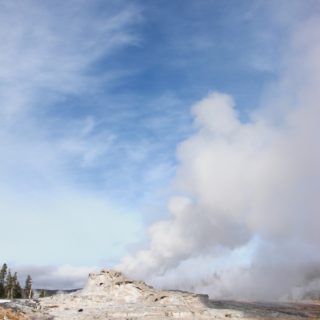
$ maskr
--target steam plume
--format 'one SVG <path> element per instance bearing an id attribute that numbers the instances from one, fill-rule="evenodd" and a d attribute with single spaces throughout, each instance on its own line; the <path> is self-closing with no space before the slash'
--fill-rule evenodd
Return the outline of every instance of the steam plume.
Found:
<path id="1" fill-rule="evenodd" d="M 270 299 L 290 297 L 297 298 L 302 296 L 305 288 L 319 289 L 320 256 L 319 252 L 320 234 L 320 202 L 319 198 L 320 182 L 320 59 L 319 18 L 315 17 L 303 25 L 294 35 L 290 49 L 291 53 L 281 79 L 268 90 L 261 107 L 253 111 L 248 122 L 240 121 L 233 98 L 227 94 L 213 92 L 192 107 L 196 133 L 179 145 L 177 155 L 180 165 L 176 176 L 177 194 L 169 202 L 170 220 L 157 222 L 150 229 L 150 247 L 124 259 L 120 267 L 130 274 L 147 279 L 155 284 L 207 292 L 214 297 Z"/>

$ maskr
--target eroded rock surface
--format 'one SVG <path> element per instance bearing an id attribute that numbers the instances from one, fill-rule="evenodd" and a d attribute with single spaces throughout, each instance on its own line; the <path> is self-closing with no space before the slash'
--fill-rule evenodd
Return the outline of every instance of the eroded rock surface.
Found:
<path id="1" fill-rule="evenodd" d="M 103 270 L 99 273 L 93 273 L 89 275 L 88 281 L 84 289 L 70 294 L 63 294 L 45 298 L 40 300 L 40 308 L 46 315 L 51 316 L 58 320 L 85 319 L 157 319 L 213 319 L 238 318 L 243 318 L 242 312 L 234 310 L 214 309 L 207 307 L 208 297 L 206 296 L 174 291 L 158 291 L 141 281 L 133 281 L 129 279 L 120 272 L 109 270 Z"/>
<path id="2" fill-rule="evenodd" d="M 175 291 L 165 291 L 157 290 L 140 281 L 132 281 L 119 272 L 111 270 L 103 270 L 99 273 L 90 274 L 88 281 L 84 289 L 68 294 L 62 294 L 46 298 L 31 300 L 22 300 L 2 301 L 0 309 L 0 319 L 11 320 L 91 320 L 124 319 L 128 320 L 145 319 L 153 320 L 164 319 L 252 319 L 262 320 L 281 319 L 293 320 L 302 319 L 320 319 L 320 304 L 316 302 L 286 303 L 279 303 L 209 300 L 207 296 Z"/>
<path id="3" fill-rule="evenodd" d="M 128 320 L 147 319 L 151 320 L 172 319 L 252 319 L 262 320 L 281 319 L 293 320 L 302 319 L 320 319 L 320 303 L 285 303 L 247 302 L 215 300 L 208 300 L 208 296 L 176 291 L 167 291 L 157 290 L 140 281 L 132 281 L 119 272 L 111 270 L 103 270 L 99 273 L 90 274 L 88 281 L 84 289 L 68 294 L 62 294 L 31 301 L 25 300 L 14 301 L 3 305 L 7 310 L 16 312 L 21 318 L 5 318 L 11 320 L 89 320 L 124 319 Z"/>

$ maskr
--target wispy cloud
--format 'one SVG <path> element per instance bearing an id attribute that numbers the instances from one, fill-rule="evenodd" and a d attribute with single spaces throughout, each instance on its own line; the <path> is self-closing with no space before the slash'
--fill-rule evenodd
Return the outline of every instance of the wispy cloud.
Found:
<path id="1" fill-rule="evenodd" d="M 90 75 L 92 64 L 124 45 L 137 43 L 137 37 L 130 33 L 130 26 L 139 20 L 139 11 L 136 7 L 127 5 L 117 6 L 111 2 L 109 6 L 99 13 L 99 2 L 91 3 L 70 1 L 66 4 L 59 3 L 51 4 L 45 4 L 38 1 L 30 1 L 26 3 L 14 1 L 1 3 L 1 31 L 0 35 L 1 45 L 0 59 L 2 68 L 0 76 L 1 82 L 10 88 L 23 90 L 20 96 L 24 96 L 28 91 L 37 93 L 46 89 L 58 94 L 69 93 L 78 93 L 90 89 L 93 79 Z M 15 95 L 19 97 L 19 91 L 15 90 Z"/>
<path id="2" fill-rule="evenodd" d="M 68 258 L 66 247 L 75 252 L 84 250 L 94 252 L 101 246 L 100 254 L 90 256 L 97 263 L 101 263 L 109 250 L 110 260 L 114 259 L 124 250 L 129 239 L 139 238 L 141 222 L 138 216 L 132 217 L 109 199 L 103 192 L 93 195 L 76 173 L 83 168 L 94 168 L 108 152 L 115 137 L 112 132 L 99 128 L 99 120 L 92 110 L 83 115 L 79 112 L 68 112 L 67 108 L 72 108 L 72 101 L 66 105 L 65 101 L 93 96 L 111 77 L 119 77 L 121 71 L 104 69 L 97 74 L 96 63 L 101 59 L 106 59 L 125 46 L 137 44 L 138 38 L 132 28 L 140 21 L 140 10 L 137 6 L 123 2 L 109 2 L 108 6 L 101 7 L 102 2 L 71 1 L 67 3 L 58 2 L 46 3 L 39 1 L 2 1 L 0 5 L 0 126 L 1 161 L 0 172 L 0 207 L 3 225 L 14 226 L 14 234 L 7 227 L 0 235 L 2 257 L 10 262 L 19 262 L 44 264 L 38 259 L 40 251 L 43 260 L 54 264 L 60 259 L 76 264 L 87 264 L 83 261 Z M 29 247 L 28 253 L 24 255 L 21 246 Z M 90 233 L 102 235 L 90 240 Z"/>

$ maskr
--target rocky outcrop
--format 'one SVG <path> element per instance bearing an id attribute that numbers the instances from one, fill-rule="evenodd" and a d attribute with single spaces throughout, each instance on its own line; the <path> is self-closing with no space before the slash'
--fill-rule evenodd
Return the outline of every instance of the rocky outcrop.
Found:
<path id="1" fill-rule="evenodd" d="M 120 272 L 112 270 L 103 270 L 99 273 L 94 273 L 90 274 L 87 284 L 82 290 L 69 294 L 58 295 L 46 298 L 40 300 L 40 307 L 43 312 L 57 320 L 86 319 L 150 319 L 207 319 L 231 317 L 237 318 L 242 317 L 242 313 L 236 311 L 216 310 L 207 307 L 208 297 L 194 294 L 176 291 L 165 291 L 157 290 L 147 285 L 141 281 L 135 281 L 128 279 L 125 275 Z"/>
<path id="2" fill-rule="evenodd" d="M 13 320 L 71 320 L 75 319 L 82 320 L 107 320 L 122 319 L 130 320 L 145 319 L 149 320 L 170 319 L 240 319 L 262 320 L 281 319 L 291 320 L 310 319 L 320 319 L 320 305 L 316 303 L 277 303 L 211 300 L 206 295 L 197 295 L 185 292 L 156 290 L 143 282 L 131 280 L 121 273 L 113 270 L 103 270 L 99 273 L 90 274 L 88 281 L 84 289 L 68 294 L 61 294 L 37 300 L 15 300 L 1 304 L 0 311 L 0 319 Z"/>

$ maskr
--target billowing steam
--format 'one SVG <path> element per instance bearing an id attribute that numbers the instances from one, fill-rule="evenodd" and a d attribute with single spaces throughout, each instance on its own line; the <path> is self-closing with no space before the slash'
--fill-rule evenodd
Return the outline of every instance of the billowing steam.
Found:
<path id="1" fill-rule="evenodd" d="M 215 91 L 191 107 L 197 132 L 178 146 L 177 154 L 180 164 L 176 178 L 177 196 L 173 196 L 168 204 L 171 220 L 156 222 L 150 229 L 150 247 L 124 259 L 121 266 L 126 272 L 165 287 L 175 287 L 209 293 L 213 297 L 268 299 L 291 297 L 300 299 L 305 289 L 320 290 L 320 182 L 320 25 L 317 17 L 301 27 L 294 35 L 290 49 L 291 53 L 281 79 L 268 90 L 263 100 L 263 106 L 253 112 L 246 123 L 240 120 L 232 97 Z"/>

